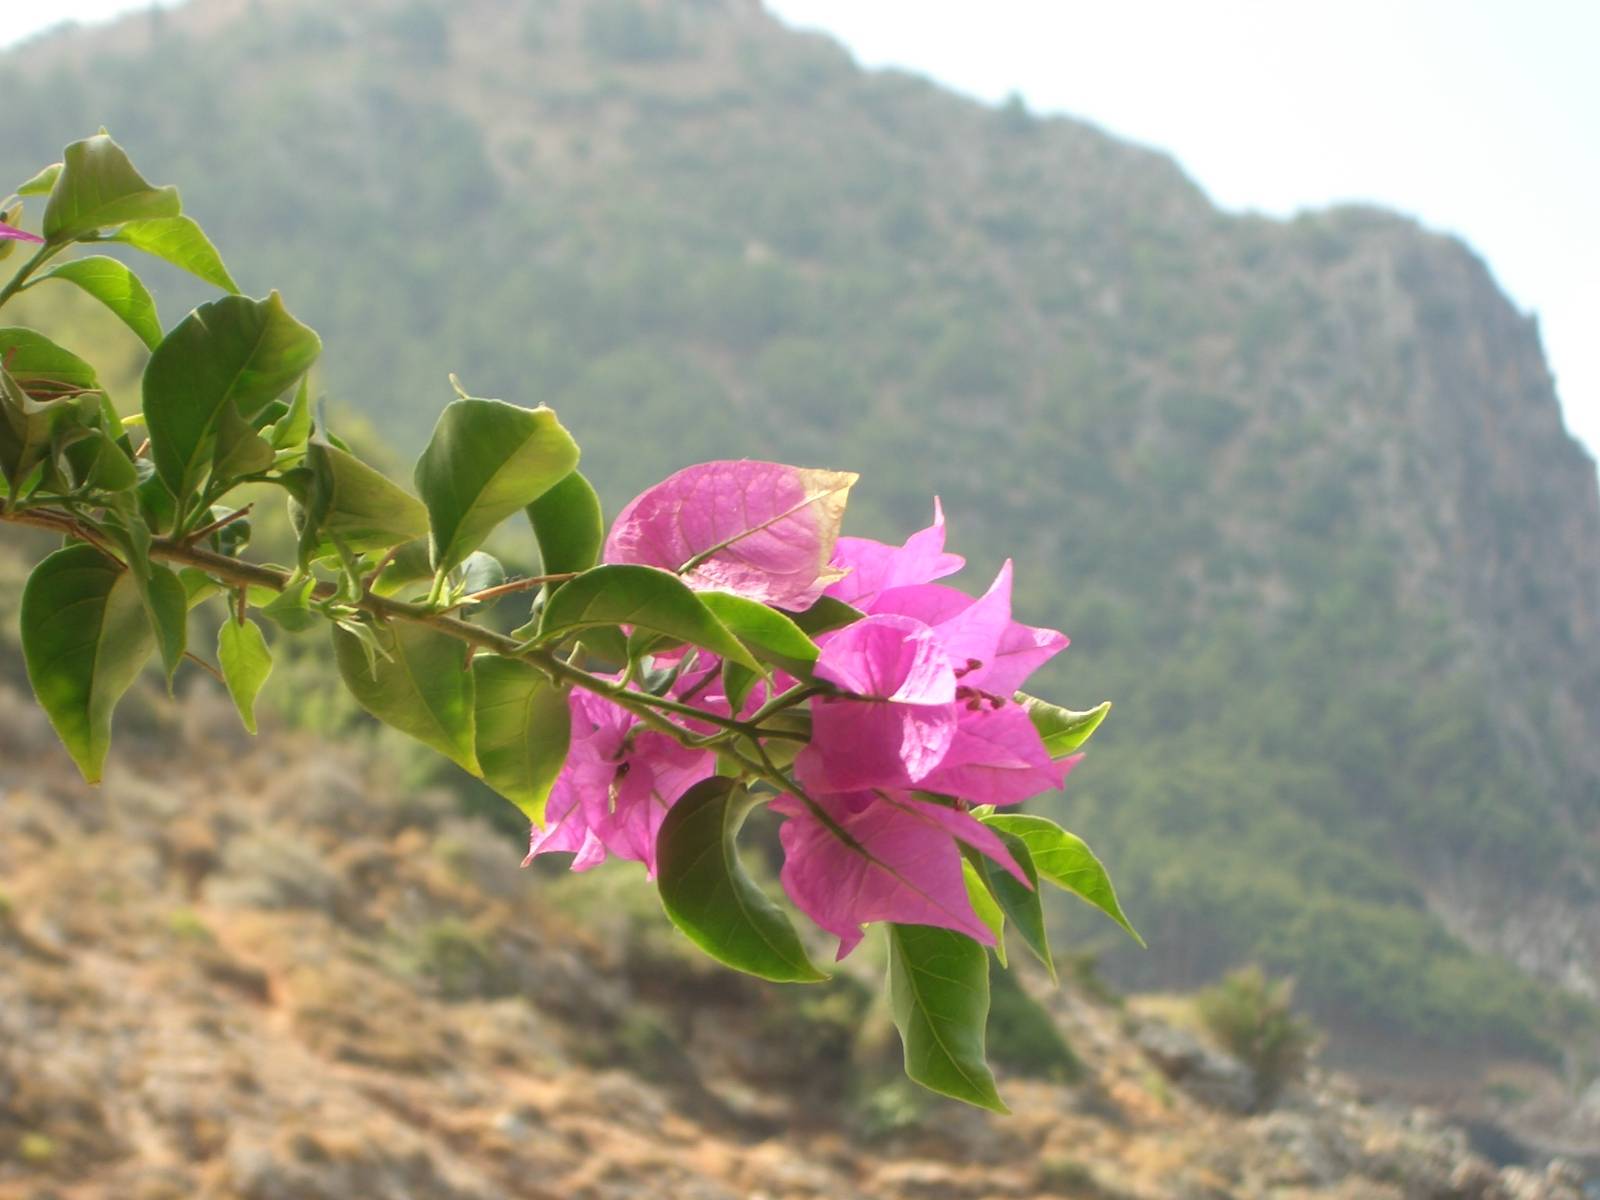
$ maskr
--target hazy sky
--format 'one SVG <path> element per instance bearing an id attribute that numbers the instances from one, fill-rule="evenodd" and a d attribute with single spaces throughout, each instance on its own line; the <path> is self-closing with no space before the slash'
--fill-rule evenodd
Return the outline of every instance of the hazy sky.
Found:
<path id="1" fill-rule="evenodd" d="M 1118 135 L 1169 151 L 1223 207 L 1283 214 L 1347 199 L 1378 202 L 1466 238 L 1521 308 L 1538 313 L 1570 429 L 1600 453 L 1600 72 L 1592 64 L 1600 39 L 1600 3 L 1595 0 L 1345 0 L 1340 4 L 1245 0 L 767 0 L 790 23 L 831 31 L 867 65 L 903 65 L 989 101 L 1018 91 L 1035 110 L 1083 117 Z M 70 18 L 88 21 L 147 4 L 117 0 L 0 0 L 1 42 Z"/>

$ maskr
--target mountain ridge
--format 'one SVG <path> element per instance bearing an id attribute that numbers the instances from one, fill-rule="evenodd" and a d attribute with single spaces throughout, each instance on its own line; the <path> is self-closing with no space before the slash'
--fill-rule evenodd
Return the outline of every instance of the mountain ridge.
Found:
<path id="1" fill-rule="evenodd" d="M 418 444 L 456 369 L 476 392 L 554 404 L 578 433 L 611 505 L 691 458 L 753 456 L 872 468 L 859 493 L 856 531 L 899 537 L 922 523 L 936 489 L 978 574 L 1016 553 L 1022 616 L 1064 626 L 1075 644 L 1045 690 L 1114 699 L 1117 712 L 1057 806 L 1120 873 L 1135 918 L 1153 910 L 1152 955 L 1108 949 L 1110 967 L 1129 983 L 1197 982 L 1246 957 L 1298 975 L 1314 1012 L 1336 1028 L 1382 1019 L 1454 1048 L 1512 1047 L 1558 1061 L 1584 1022 L 1526 979 L 1496 980 L 1493 954 L 1581 998 L 1600 988 L 1600 499 L 1592 459 L 1566 434 L 1533 320 L 1515 310 L 1469 247 L 1395 215 L 1344 207 L 1284 220 L 1220 213 L 1169 157 L 1067 119 L 983 106 L 904 73 L 863 73 L 827 38 L 788 31 L 753 2 L 443 4 L 374 0 L 339 8 L 210 0 L 52 39 L 0 58 L 20 133 L 0 164 L 22 179 L 69 139 L 106 121 L 152 178 L 177 180 L 247 286 L 277 285 L 330 346 L 322 379 L 337 404 L 366 412 L 404 447 Z M 46 94 L 44 72 L 71 71 L 67 93 Z"/>

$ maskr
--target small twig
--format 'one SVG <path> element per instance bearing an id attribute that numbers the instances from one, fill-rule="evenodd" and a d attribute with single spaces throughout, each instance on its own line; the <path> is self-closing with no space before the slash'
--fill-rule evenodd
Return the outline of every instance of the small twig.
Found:
<path id="1" fill-rule="evenodd" d="M 400 545 L 398 544 L 389 548 L 362 582 L 362 588 L 363 594 L 369 593 L 376 582 L 383 572 L 394 560 L 400 549 Z"/>
<path id="2" fill-rule="evenodd" d="M 150 448 L 150 440 L 147 436 L 140 444 L 135 453 L 135 459 L 144 457 Z"/>
<path id="3" fill-rule="evenodd" d="M 199 656 L 185 649 L 183 657 L 193 662 L 215 678 L 219 682 L 226 686 L 226 680 L 220 670 Z"/>
<path id="4" fill-rule="evenodd" d="M 184 540 L 187 544 L 192 544 L 215 532 L 248 516 L 253 507 L 253 503 L 244 506 L 186 535 Z"/>
<path id="5" fill-rule="evenodd" d="M 562 572 L 519 579 L 488 588 L 464 597 L 454 605 L 444 611 L 451 611 L 465 606 L 478 604 L 507 595 L 536 588 L 548 583 L 563 582 L 576 577 L 580 572 Z"/>

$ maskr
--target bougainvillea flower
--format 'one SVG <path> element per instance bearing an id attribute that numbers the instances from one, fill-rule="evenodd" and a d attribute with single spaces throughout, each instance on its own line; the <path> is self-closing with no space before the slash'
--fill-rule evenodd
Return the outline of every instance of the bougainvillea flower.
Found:
<path id="1" fill-rule="evenodd" d="M 39 244 L 43 244 L 45 238 L 0 222 L 0 240 L 11 240 Z"/>
<path id="2" fill-rule="evenodd" d="M 604 698 L 589 692 L 575 691 L 568 697 L 573 729 L 568 757 L 547 802 L 545 826 L 532 829 L 527 862 L 546 852 L 573 852 L 572 870 L 587 870 L 610 856 L 644 863 L 651 876 L 655 873 L 656 836 L 670 806 L 697 781 L 712 773 L 715 759 L 709 751 L 687 748 L 668 736 L 639 726 L 635 717 Z"/>
<path id="3" fill-rule="evenodd" d="M 963 557 L 944 552 L 945 523 L 941 505 L 936 498 L 933 523 L 927 528 L 912 534 L 902 546 L 896 547 L 872 539 L 844 536 L 838 538 L 830 565 L 848 574 L 827 587 L 826 595 L 870 612 L 872 603 L 885 589 L 925 583 L 953 574 L 965 566 Z"/>
<path id="4" fill-rule="evenodd" d="M 781 796 L 771 807 L 785 818 L 779 832 L 786 859 L 779 878 L 788 895 L 818 926 L 840 937 L 838 957 L 843 959 L 862 940 L 862 925 L 876 920 L 931 925 L 958 931 L 991 946 L 995 937 L 973 910 L 964 879 L 960 843 L 973 847 L 1027 884 L 1026 877 L 994 832 L 963 811 L 893 793 L 852 793 L 813 797 L 812 802 L 846 835 L 842 838 L 804 802 L 793 796 Z"/>
<path id="5" fill-rule="evenodd" d="M 852 473 L 798 468 L 770 462 L 742 460 L 712 462 L 686 468 L 634 498 L 618 516 L 605 543 L 605 562 L 652 565 L 680 574 L 692 588 L 724 590 L 771 605 L 797 610 L 809 607 L 840 574 L 830 566 L 849 490 L 858 477 Z"/>
<path id="6" fill-rule="evenodd" d="M 940 643 L 960 670 L 962 685 L 1008 699 L 1035 670 L 1069 645 L 1069 638 L 1057 631 L 1023 625 L 1011 619 L 1012 563 L 1006 560 L 986 594 L 975 599 L 953 588 L 930 583 L 886 589 L 870 603 L 871 613 L 894 613 L 914 618 L 932 627 Z"/>
<path id="7" fill-rule="evenodd" d="M 1059 789 L 1081 756 L 1052 760 L 1026 710 L 1012 702 L 994 708 L 991 701 L 977 697 L 961 706 L 950 746 L 938 764 L 921 778 L 918 786 L 924 790 L 957 797 L 972 805 L 1012 805 L 1049 790 Z"/>

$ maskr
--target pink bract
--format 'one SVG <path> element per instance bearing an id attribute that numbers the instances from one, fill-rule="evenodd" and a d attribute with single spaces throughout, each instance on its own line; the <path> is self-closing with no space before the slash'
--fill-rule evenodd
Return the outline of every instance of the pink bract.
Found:
<path id="1" fill-rule="evenodd" d="M 820 927 L 840 937 L 838 957 L 842 959 L 860 942 L 864 923 L 880 921 L 933 925 L 962 932 L 987 945 L 995 944 L 993 934 L 975 914 L 967 892 L 958 842 L 984 853 L 1027 884 L 1027 880 L 994 832 L 964 812 L 904 795 L 853 793 L 813 797 L 814 803 L 846 834 L 847 843 L 799 799 L 785 795 L 771 805 L 785 818 L 779 833 L 786 857 L 780 880 L 791 900 Z"/>
<path id="2" fill-rule="evenodd" d="M 806 469 L 768 462 L 740 460 L 705 463 L 684 469 L 638 496 L 617 516 L 606 542 L 605 562 L 648 564 L 681 574 L 691 588 L 724 590 L 774 606 L 797 610 L 807 608 L 839 574 L 829 567 L 850 488 L 858 478 L 854 473 Z"/>

